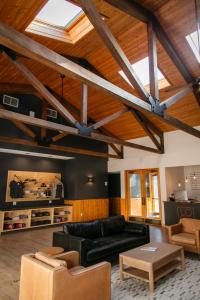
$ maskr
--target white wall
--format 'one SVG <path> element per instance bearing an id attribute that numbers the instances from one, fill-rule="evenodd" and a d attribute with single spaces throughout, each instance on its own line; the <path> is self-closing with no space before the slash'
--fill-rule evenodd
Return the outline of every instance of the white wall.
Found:
<path id="1" fill-rule="evenodd" d="M 159 168 L 160 172 L 161 198 L 162 202 L 167 200 L 166 191 L 166 187 L 165 168 L 168 167 L 181 166 L 200 165 L 200 139 L 178 130 L 164 134 L 165 148 L 165 154 L 157 154 L 135 149 L 125 147 L 124 152 L 124 159 L 119 160 L 115 159 L 109 159 L 108 166 L 108 172 L 115 172 L 119 171 L 121 174 L 121 197 L 124 198 L 125 196 L 125 184 L 124 171 L 129 170 L 151 168 Z M 132 142 L 148 146 L 153 146 L 151 140 L 147 137 L 136 139 Z M 195 128 L 200 130 L 200 126 Z"/>

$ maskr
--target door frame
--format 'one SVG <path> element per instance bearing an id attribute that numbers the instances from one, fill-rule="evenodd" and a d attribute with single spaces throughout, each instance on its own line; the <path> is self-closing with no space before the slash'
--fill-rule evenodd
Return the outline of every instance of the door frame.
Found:
<path id="1" fill-rule="evenodd" d="M 124 174 L 125 182 L 125 216 L 126 220 L 128 220 L 130 216 L 130 192 L 129 175 L 135 173 L 143 171 L 155 172 L 158 174 L 158 187 L 159 199 L 159 203 L 160 221 L 162 225 L 162 207 L 161 194 L 160 177 L 160 172 L 159 168 L 146 168 L 144 169 L 139 169 L 125 170 Z"/>

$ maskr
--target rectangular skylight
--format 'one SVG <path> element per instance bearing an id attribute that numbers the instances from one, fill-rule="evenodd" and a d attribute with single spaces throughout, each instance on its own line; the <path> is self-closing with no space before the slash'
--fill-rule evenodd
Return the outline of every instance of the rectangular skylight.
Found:
<path id="1" fill-rule="evenodd" d="M 132 65 L 133 68 L 138 77 L 144 86 L 150 85 L 148 84 L 150 83 L 149 76 L 149 57 L 145 57 L 145 58 L 133 64 Z M 164 79 L 165 80 L 166 80 L 167 84 L 166 86 L 168 86 L 169 84 L 162 73 L 158 68 L 158 79 L 159 81 Z M 125 74 L 121 69 L 119 72 L 119 74 L 131 85 L 130 81 L 129 80 Z M 162 88 L 165 87 L 165 86 L 162 85 Z"/>
<path id="2" fill-rule="evenodd" d="M 194 31 L 194 32 L 186 36 L 186 39 L 198 62 L 200 63 L 200 56 L 198 44 L 198 35 L 197 31 Z"/>
<path id="3" fill-rule="evenodd" d="M 35 20 L 41 21 L 52 25 L 64 28 L 66 27 L 73 21 L 82 13 L 82 9 L 79 7 L 65 0 L 49 0 L 36 17 Z"/>

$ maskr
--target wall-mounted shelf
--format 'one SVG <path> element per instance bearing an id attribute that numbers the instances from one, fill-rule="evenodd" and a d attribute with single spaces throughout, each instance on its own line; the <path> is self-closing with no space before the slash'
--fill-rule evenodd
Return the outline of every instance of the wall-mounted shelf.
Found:
<path id="1" fill-rule="evenodd" d="M 32 228 L 41 227 L 58 224 L 63 224 L 72 221 L 72 206 L 68 205 L 64 205 L 66 206 L 52 207 L 40 208 L 36 208 L 24 209 L 8 211 L 0 211 L 0 233 L 5 232 L 20 230 L 28 229 Z"/>

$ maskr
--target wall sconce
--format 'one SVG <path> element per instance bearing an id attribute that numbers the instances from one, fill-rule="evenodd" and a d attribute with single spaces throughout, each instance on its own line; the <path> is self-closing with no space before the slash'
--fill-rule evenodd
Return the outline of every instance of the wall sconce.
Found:
<path id="1" fill-rule="evenodd" d="M 196 180 L 196 174 L 194 172 L 193 179 Z"/>
<path id="2" fill-rule="evenodd" d="M 186 175 L 185 182 L 186 183 L 188 183 L 188 179 Z"/>
<path id="3" fill-rule="evenodd" d="M 181 187 L 182 185 L 179 181 L 178 183 L 178 187 Z"/>
<path id="4" fill-rule="evenodd" d="M 88 174 L 87 179 L 88 184 L 93 184 L 94 183 L 94 179 L 93 175 L 89 175 Z"/>

